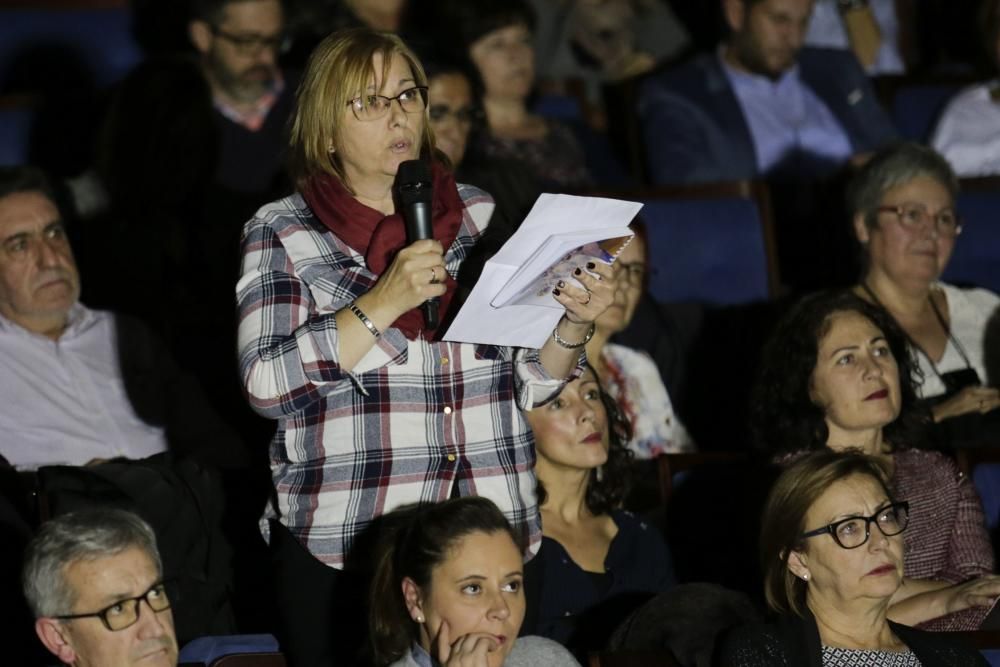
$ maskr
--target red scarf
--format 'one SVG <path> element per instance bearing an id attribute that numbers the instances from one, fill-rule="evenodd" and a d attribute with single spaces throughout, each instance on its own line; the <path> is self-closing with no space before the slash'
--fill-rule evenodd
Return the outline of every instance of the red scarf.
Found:
<path id="1" fill-rule="evenodd" d="M 378 277 L 386 270 L 399 250 L 407 245 L 405 227 L 401 214 L 397 212 L 388 216 L 359 202 L 345 187 L 338 177 L 324 174 L 313 178 L 301 194 L 318 219 L 341 240 L 364 257 L 367 268 Z M 454 242 L 463 219 L 464 204 L 459 196 L 453 175 L 434 160 L 432 166 L 433 185 L 432 222 L 434 238 L 441 243 L 446 252 Z M 426 329 L 420 308 L 415 308 L 405 313 L 391 325 L 400 329 L 409 340 L 415 340 L 421 333 L 428 341 L 434 338 L 436 330 Z M 447 290 L 440 298 L 439 321 L 446 322 L 456 283 L 448 274 L 445 283 Z"/>

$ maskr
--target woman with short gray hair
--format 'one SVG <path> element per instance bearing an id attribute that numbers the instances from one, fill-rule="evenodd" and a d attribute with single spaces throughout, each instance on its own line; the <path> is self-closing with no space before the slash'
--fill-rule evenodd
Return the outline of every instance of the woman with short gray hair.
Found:
<path id="1" fill-rule="evenodd" d="M 880 150 L 856 175 L 847 192 L 854 232 L 864 255 L 863 277 L 853 291 L 861 297 L 886 309 L 903 329 L 918 360 L 923 377 L 920 393 L 930 406 L 935 423 L 964 415 L 988 413 L 1000 407 L 1000 392 L 989 386 L 984 359 L 984 334 L 988 320 L 1000 307 L 1000 297 L 987 289 L 961 289 L 940 281 L 963 226 L 954 206 L 959 182 L 946 160 L 933 150 L 915 143 L 899 143 Z"/>

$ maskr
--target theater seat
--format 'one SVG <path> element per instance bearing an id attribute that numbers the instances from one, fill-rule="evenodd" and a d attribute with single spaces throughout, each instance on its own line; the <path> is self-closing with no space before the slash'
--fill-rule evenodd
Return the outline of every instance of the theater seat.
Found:
<path id="1" fill-rule="evenodd" d="M 35 116 L 34 106 L 26 96 L 0 96 L 0 166 L 14 166 L 27 164 L 29 160 L 31 134 Z"/>
<path id="2" fill-rule="evenodd" d="M 892 100 L 891 117 L 902 138 L 920 142 L 927 142 L 940 115 L 948 101 L 961 89 L 964 83 L 960 82 L 940 82 L 938 83 L 914 83 L 901 86 L 896 90 Z"/>
<path id="3" fill-rule="evenodd" d="M 974 179 L 962 179 L 956 208 L 963 221 L 963 230 L 957 240 L 951 259 L 942 276 L 943 281 L 964 285 L 972 285 L 987 288 L 995 292 L 1000 292 L 1000 176 Z"/>
<path id="4" fill-rule="evenodd" d="M 286 660 L 280 652 L 278 643 L 274 636 L 269 634 L 255 635 L 227 635 L 200 637 L 186 644 L 180 652 L 178 667 L 286 667 Z"/>
<path id="5" fill-rule="evenodd" d="M 33 7 L 26 2 L 17 7 L 0 9 L 0 92 L 23 92 L 32 90 L 31 85 L 47 85 L 44 81 L 31 81 L 40 75 L 39 67 L 49 74 L 49 68 L 64 64 L 77 69 L 75 74 L 86 75 L 93 86 L 102 88 L 117 81 L 141 60 L 142 54 L 131 33 L 131 15 L 126 0 L 116 2 L 108 1 L 80 7 L 81 3 L 45 3 L 40 7 Z"/>
<path id="6" fill-rule="evenodd" d="M 638 201 L 645 205 L 638 215 L 646 223 L 649 239 L 649 291 L 658 302 L 696 302 L 712 305 L 735 305 L 767 300 L 778 292 L 779 280 L 769 196 L 763 183 L 741 181 L 737 182 L 677 187 L 665 187 L 628 191 L 601 191 L 594 194 Z"/>

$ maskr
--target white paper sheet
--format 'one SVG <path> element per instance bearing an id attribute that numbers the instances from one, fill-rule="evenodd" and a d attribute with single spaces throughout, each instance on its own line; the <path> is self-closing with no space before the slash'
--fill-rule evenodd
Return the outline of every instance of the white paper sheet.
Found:
<path id="1" fill-rule="evenodd" d="M 517 299 L 524 287 L 529 286 L 567 251 L 557 251 L 547 264 L 540 249 L 556 247 L 557 242 L 546 243 L 550 238 L 560 235 L 572 238 L 572 249 L 586 243 L 632 234 L 626 227 L 642 207 L 641 203 L 612 199 L 566 195 L 544 194 L 539 197 L 525 221 L 495 256 L 486 263 L 480 278 L 443 338 L 449 341 L 540 348 L 551 334 L 565 309 L 551 296 Z M 532 270 L 518 273 L 533 259 Z"/>

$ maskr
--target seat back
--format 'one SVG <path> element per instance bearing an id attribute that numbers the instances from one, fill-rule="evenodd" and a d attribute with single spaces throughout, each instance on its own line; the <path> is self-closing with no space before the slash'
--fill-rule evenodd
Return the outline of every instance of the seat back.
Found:
<path id="1" fill-rule="evenodd" d="M 39 66 L 43 68 L 70 64 L 96 88 L 102 88 L 120 79 L 141 60 L 142 54 L 131 33 L 131 15 L 126 1 L 93 2 L 88 6 L 78 3 L 21 3 L 17 6 L 0 9 L 0 90 L 25 92 Z"/>
<path id="2" fill-rule="evenodd" d="M 180 665 L 219 667 L 285 667 L 286 663 L 284 656 L 279 652 L 279 645 L 275 637 L 269 634 L 257 634 L 255 635 L 220 635 L 200 637 L 186 644 L 180 652 L 178 661 Z"/>
<path id="3" fill-rule="evenodd" d="M 697 302 L 714 305 L 734 305 L 766 300 L 777 292 L 779 280 L 769 199 L 766 187 L 760 183 L 743 181 L 699 186 L 657 188 L 627 192 L 602 194 L 643 202 L 644 206 L 639 215 L 646 224 L 649 240 L 649 292 L 659 302 Z"/>
<path id="4" fill-rule="evenodd" d="M 35 118 L 35 112 L 33 100 L 27 96 L 0 96 L 0 166 L 14 166 L 27 164 L 29 160 L 31 135 Z"/>
<path id="5" fill-rule="evenodd" d="M 954 251 L 942 277 L 944 281 L 962 284 L 970 284 L 1000 292 L 1000 177 L 990 177 L 977 179 L 963 179 L 956 207 L 964 223 L 961 235 L 957 238 Z"/>
<path id="6" fill-rule="evenodd" d="M 927 142 L 938 118 L 949 100 L 965 85 L 959 82 L 940 82 L 938 83 L 914 83 L 901 85 L 893 96 L 891 107 L 891 117 L 902 138 L 922 142 Z"/>

